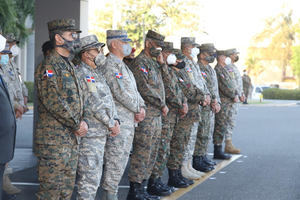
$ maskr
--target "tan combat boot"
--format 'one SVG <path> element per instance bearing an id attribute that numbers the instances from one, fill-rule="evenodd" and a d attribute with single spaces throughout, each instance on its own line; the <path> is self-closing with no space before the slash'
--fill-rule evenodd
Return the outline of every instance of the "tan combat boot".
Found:
<path id="1" fill-rule="evenodd" d="M 226 140 L 225 143 L 225 153 L 234 154 L 240 154 L 240 149 L 235 148 L 232 143 L 232 140 Z"/>
<path id="2" fill-rule="evenodd" d="M 8 176 L 9 175 L 4 175 L 3 178 L 3 189 L 6 193 L 10 195 L 17 194 L 21 192 L 22 191 L 13 185 L 12 184 Z"/>
<path id="3" fill-rule="evenodd" d="M 191 171 L 190 170 L 188 167 L 188 163 L 186 162 L 185 161 L 182 165 L 181 170 L 182 176 L 188 179 L 189 179 L 195 180 L 200 178 L 203 176 L 194 173 Z"/>
<path id="4" fill-rule="evenodd" d="M 200 171 L 198 171 L 192 167 L 192 160 L 189 160 L 187 165 L 188 165 L 189 172 L 190 171 L 193 173 L 198 175 L 202 177 L 203 175 L 204 177 L 205 173 Z"/>

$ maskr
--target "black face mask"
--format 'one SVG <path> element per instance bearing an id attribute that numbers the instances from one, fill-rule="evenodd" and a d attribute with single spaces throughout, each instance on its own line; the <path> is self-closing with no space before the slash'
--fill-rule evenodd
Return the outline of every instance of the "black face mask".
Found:
<path id="1" fill-rule="evenodd" d="M 69 50 L 69 51 L 72 57 L 73 56 L 80 51 L 80 41 L 78 37 L 78 39 L 74 39 L 73 41 L 66 40 L 62 35 L 60 35 L 63 40 L 64 40 L 64 44 L 62 45 L 56 45 L 57 47 L 61 47 L 66 49 Z"/>
<path id="2" fill-rule="evenodd" d="M 205 57 L 205 60 L 209 63 L 213 63 L 215 59 L 215 57 L 213 56 L 209 56 Z"/>
<path id="3" fill-rule="evenodd" d="M 183 69 L 185 66 L 185 62 L 183 61 L 179 63 L 178 63 L 175 67 L 179 69 Z"/>
<path id="4" fill-rule="evenodd" d="M 236 56 L 235 61 L 236 63 L 239 59 L 239 56 Z"/>
<path id="5" fill-rule="evenodd" d="M 156 58 L 157 57 L 158 57 L 161 52 L 161 50 L 159 50 L 156 48 L 152 46 L 150 49 L 150 54 L 151 56 Z"/>

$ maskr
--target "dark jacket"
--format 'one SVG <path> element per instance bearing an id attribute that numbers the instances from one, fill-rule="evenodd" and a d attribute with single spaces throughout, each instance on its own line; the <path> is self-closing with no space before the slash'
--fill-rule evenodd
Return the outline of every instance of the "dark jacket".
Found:
<path id="1" fill-rule="evenodd" d="M 7 90 L 6 84 L 4 83 L 3 79 L 0 74 L 0 163 L 3 164 L 8 162 L 13 159 L 14 153 L 15 144 L 16 130 L 16 121 L 13 107 L 10 101 L 9 94 Z"/>

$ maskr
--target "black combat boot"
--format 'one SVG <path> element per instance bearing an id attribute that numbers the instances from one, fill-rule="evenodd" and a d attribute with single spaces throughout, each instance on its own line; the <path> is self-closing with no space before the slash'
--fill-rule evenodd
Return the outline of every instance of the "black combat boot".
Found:
<path id="1" fill-rule="evenodd" d="M 227 154 L 224 153 L 222 149 L 222 145 L 214 145 L 214 159 L 229 160 L 231 157 L 231 155 Z"/>
<path id="2" fill-rule="evenodd" d="M 189 185 L 195 184 L 194 183 L 194 181 L 190 179 L 183 177 L 181 170 L 181 166 L 180 168 L 177 172 L 178 174 L 178 178 L 182 179 L 183 180 Z"/>
<path id="3" fill-rule="evenodd" d="M 168 169 L 169 175 L 168 185 L 176 188 L 187 188 L 189 185 L 185 180 L 179 177 L 178 176 L 178 171 L 179 171 L 181 170 L 176 170 Z"/>
<path id="4" fill-rule="evenodd" d="M 147 184 L 147 180 L 144 180 L 142 184 L 142 187 L 144 195 L 144 199 L 147 200 L 160 200 L 160 197 L 155 195 L 150 195 L 145 188 Z"/>
<path id="5" fill-rule="evenodd" d="M 161 181 L 161 178 L 153 179 L 155 178 L 150 178 L 148 182 L 147 192 L 152 195 L 161 196 L 168 196 L 173 193 L 172 189 Z"/>
<path id="6" fill-rule="evenodd" d="M 144 200 L 146 199 L 144 195 L 144 192 L 143 185 L 139 183 L 131 182 L 130 183 L 130 188 L 128 193 L 127 200 Z"/>
<path id="7" fill-rule="evenodd" d="M 199 171 L 204 172 L 208 172 L 213 170 L 215 168 L 211 165 L 209 165 L 204 162 L 204 157 L 202 156 L 193 156 L 193 168 Z"/>
<path id="8" fill-rule="evenodd" d="M 217 165 L 217 163 L 212 160 L 208 158 L 207 158 L 206 154 L 204 157 L 203 155 L 203 161 L 207 164 L 213 166 Z"/>

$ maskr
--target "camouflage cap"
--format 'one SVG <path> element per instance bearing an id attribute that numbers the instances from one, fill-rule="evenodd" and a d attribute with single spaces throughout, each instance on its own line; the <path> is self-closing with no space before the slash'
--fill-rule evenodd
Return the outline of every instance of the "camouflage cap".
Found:
<path id="1" fill-rule="evenodd" d="M 0 53 L 5 54 L 12 54 L 12 53 L 9 48 L 9 45 L 10 44 L 6 43 L 5 47 Z"/>
<path id="2" fill-rule="evenodd" d="M 180 49 L 174 49 L 173 48 L 172 53 L 176 55 L 174 56 L 176 56 L 178 60 L 181 60 L 185 57 Z"/>
<path id="3" fill-rule="evenodd" d="M 239 52 L 235 49 L 237 48 L 234 48 L 226 50 L 226 56 L 229 56 L 233 54 L 239 54 Z"/>
<path id="4" fill-rule="evenodd" d="M 18 41 L 13 33 L 9 33 L 5 35 L 5 39 L 6 38 L 8 43 L 15 42 L 19 43 L 19 39 Z"/>
<path id="5" fill-rule="evenodd" d="M 46 24 L 48 24 L 48 28 L 49 32 L 58 31 L 73 31 L 78 33 L 82 33 L 80 32 L 82 31 L 75 27 L 75 20 L 73 19 L 58 19 L 51 21 Z"/>
<path id="6" fill-rule="evenodd" d="M 218 50 L 216 51 L 217 55 L 217 56 L 221 56 L 222 55 L 226 56 L 226 51 L 224 50 Z"/>
<path id="7" fill-rule="evenodd" d="M 196 38 L 194 37 L 181 37 L 181 46 L 186 45 L 193 45 L 194 47 L 198 47 L 201 46 L 197 43 L 196 42 Z"/>
<path id="8" fill-rule="evenodd" d="M 171 42 L 164 42 L 163 52 L 164 51 L 171 51 L 175 48 L 173 48 L 173 43 Z"/>
<path id="9" fill-rule="evenodd" d="M 204 43 L 206 44 L 201 44 L 201 46 L 199 46 L 200 52 L 201 53 L 206 52 L 211 53 L 215 53 L 216 52 L 216 48 L 215 48 L 213 43 Z"/>
<path id="10" fill-rule="evenodd" d="M 129 42 L 133 41 L 129 38 L 128 39 L 127 32 L 128 31 L 122 30 L 107 30 L 107 35 L 106 39 L 109 40 L 113 39 L 117 39 L 121 40 L 125 42 Z"/>
<path id="11" fill-rule="evenodd" d="M 89 35 L 80 39 L 80 46 L 81 52 L 84 51 L 89 50 L 87 49 L 92 49 L 102 47 L 106 46 L 105 45 L 104 43 L 99 42 L 96 35 Z"/>
<path id="12" fill-rule="evenodd" d="M 154 40 L 154 43 L 155 41 L 157 45 L 161 47 L 164 47 L 164 42 L 165 36 L 162 35 L 154 31 L 150 30 L 149 29 L 146 35 L 146 38 L 149 39 Z"/>

